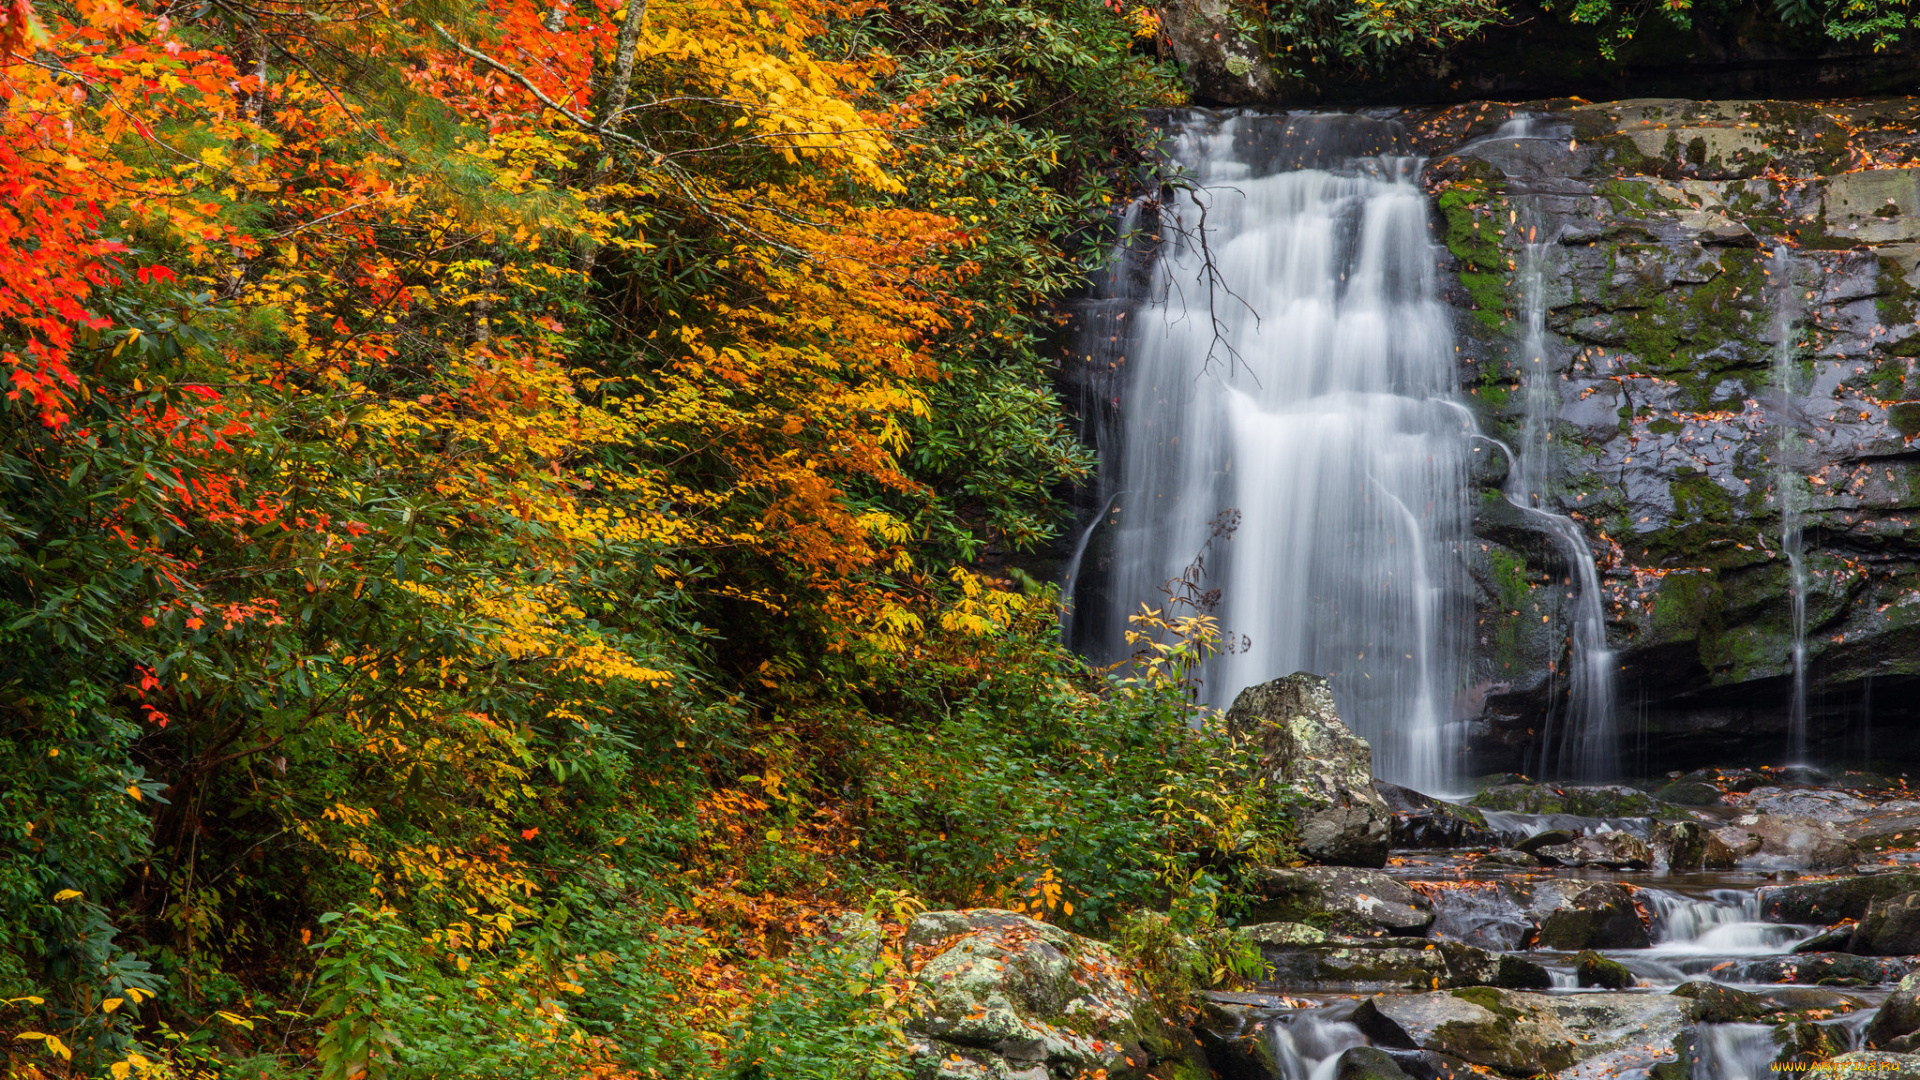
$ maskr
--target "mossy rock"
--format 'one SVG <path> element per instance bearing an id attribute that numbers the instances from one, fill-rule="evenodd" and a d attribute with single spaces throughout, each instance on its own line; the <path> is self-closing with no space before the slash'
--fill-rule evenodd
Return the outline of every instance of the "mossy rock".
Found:
<path id="1" fill-rule="evenodd" d="M 1620 990 L 1631 988 L 1637 981 L 1631 971 L 1618 962 L 1591 950 L 1584 950 L 1575 957 L 1576 978 L 1582 988 L 1598 988 Z"/>

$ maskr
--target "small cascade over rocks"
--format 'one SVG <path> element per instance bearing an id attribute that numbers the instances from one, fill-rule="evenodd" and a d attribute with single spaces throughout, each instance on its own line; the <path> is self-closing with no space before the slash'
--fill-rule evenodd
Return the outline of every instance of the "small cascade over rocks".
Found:
<path id="1" fill-rule="evenodd" d="M 1702 1024 L 1695 1036 L 1695 1053 L 1689 1080 L 1771 1080 L 1781 1050 L 1775 1041 L 1775 1028 L 1767 1024 Z"/>
<path id="2" fill-rule="evenodd" d="M 1314 1013 L 1294 1013 L 1270 1028 L 1274 1056 L 1279 1068 L 1279 1080 L 1332 1080 L 1336 1077 L 1343 1053 L 1352 1048 L 1369 1046 L 1369 1041 L 1356 1025 L 1349 1021 L 1324 1018 Z"/>

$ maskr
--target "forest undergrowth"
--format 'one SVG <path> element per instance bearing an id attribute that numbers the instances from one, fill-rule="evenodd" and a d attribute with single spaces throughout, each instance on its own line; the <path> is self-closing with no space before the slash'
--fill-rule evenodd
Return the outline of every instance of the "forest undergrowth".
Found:
<path id="1" fill-rule="evenodd" d="M 1180 685 L 1205 625 L 1162 615 L 1141 666 L 1096 674 L 1054 643 L 1057 593 L 979 569 L 1054 543 L 1064 522 L 1056 496 L 1091 467 L 1050 388 L 1051 302 L 1073 289 L 1155 148 L 1141 110 L 1181 100 L 1145 10 L 1056 0 L 853 0 L 420 3 L 373 0 L 6 0 L 0 37 L 0 665 L 0 1056 L 19 1077 L 880 1077 L 902 1075 L 907 972 L 833 944 L 835 920 L 864 911 L 895 936 L 919 909 L 1010 906 L 1091 934 L 1173 942 L 1216 921 L 1236 854 L 1280 852 L 1285 835 L 1238 753 Z"/>

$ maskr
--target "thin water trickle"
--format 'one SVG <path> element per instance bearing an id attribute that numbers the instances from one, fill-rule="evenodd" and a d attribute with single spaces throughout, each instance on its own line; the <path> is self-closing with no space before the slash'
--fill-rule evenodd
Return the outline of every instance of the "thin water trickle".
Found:
<path id="1" fill-rule="evenodd" d="M 1465 432 L 1458 418 L 1450 318 L 1438 295 L 1437 264 L 1417 159 L 1390 153 L 1405 140 L 1397 125 L 1357 116 L 1222 117 L 1194 113 L 1174 135 L 1173 155 L 1195 183 L 1161 210 L 1163 244 L 1150 293 L 1126 319 L 1126 372 L 1111 490 L 1127 490 L 1114 512 L 1107 610 L 1094 651 L 1122 659 L 1127 614 L 1168 605 L 1162 589 L 1207 550 L 1196 593 L 1218 590 L 1215 617 L 1236 648 L 1211 659 L 1202 672 L 1204 699 L 1223 707 L 1244 687 L 1302 670 L 1330 676 L 1345 719 L 1373 744 L 1376 774 L 1424 791 L 1449 790 L 1455 773 L 1460 733 L 1453 702 L 1465 682 L 1472 591 L 1461 552 L 1468 533 Z M 1214 521 L 1231 510 L 1240 514 L 1237 530 L 1208 549 Z"/>
<path id="2" fill-rule="evenodd" d="M 1528 329 L 1522 344 L 1526 412 L 1521 447 L 1504 493 L 1510 502 L 1530 512 L 1545 527 L 1566 559 L 1576 584 L 1571 600 L 1568 692 L 1564 729 L 1556 733 L 1550 713 L 1540 743 L 1540 773 L 1592 781 L 1612 779 L 1617 772 L 1617 739 L 1615 730 L 1614 655 L 1607 642 L 1604 602 L 1596 560 L 1580 526 L 1570 517 L 1552 510 L 1547 478 L 1553 474 L 1552 425 L 1560 404 L 1546 359 L 1544 248 L 1551 240 L 1527 244 L 1523 252 L 1526 268 L 1521 280 Z"/>
<path id="3" fill-rule="evenodd" d="M 1775 497 L 1780 519 L 1780 547 L 1789 564 L 1792 638 L 1790 656 L 1791 679 L 1788 726 L 1790 763 L 1803 764 L 1808 762 L 1806 663 L 1806 596 L 1808 585 L 1802 526 L 1805 495 L 1796 464 L 1803 455 L 1805 439 L 1793 417 L 1797 390 L 1795 335 L 1799 307 L 1795 273 L 1797 263 L 1784 243 L 1775 250 L 1770 268 L 1774 319 L 1772 331 L 1775 338 L 1773 376 L 1778 399 L 1775 464 Z"/>
<path id="4" fill-rule="evenodd" d="M 1515 198 L 1528 213 L 1526 221 L 1516 222 L 1524 239 L 1516 281 L 1521 297 L 1524 321 L 1518 357 L 1523 387 L 1524 419 L 1504 492 L 1509 503 L 1527 512 L 1550 535 L 1568 566 L 1574 589 L 1569 599 L 1568 671 L 1565 713 L 1558 723 L 1550 705 L 1541 730 L 1538 772 L 1587 781 L 1612 780 L 1619 772 L 1619 748 L 1616 727 L 1615 656 L 1608 643 L 1603 591 L 1594 554 L 1578 522 L 1557 510 L 1549 478 L 1558 474 L 1553 433 L 1561 405 L 1555 379 L 1546 320 L 1549 304 L 1548 270 L 1557 241 L 1550 219 L 1536 213 L 1525 198 Z M 1559 129 L 1545 127 L 1524 114 L 1509 121 L 1488 140 L 1494 147 L 1519 149 L 1524 141 L 1545 138 L 1557 143 L 1564 137 Z"/>

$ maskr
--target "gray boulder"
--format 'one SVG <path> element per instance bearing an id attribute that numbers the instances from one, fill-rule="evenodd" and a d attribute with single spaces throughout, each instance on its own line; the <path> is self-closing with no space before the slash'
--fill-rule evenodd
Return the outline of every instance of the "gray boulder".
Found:
<path id="1" fill-rule="evenodd" d="M 1904 894 L 1873 902 L 1856 926 L 1847 946 L 1847 951 L 1866 956 L 1906 956 L 1920 953 L 1920 892 Z"/>
<path id="2" fill-rule="evenodd" d="M 929 1077 L 957 1076 L 1024 1078 L 1106 1069 L 1109 1076 L 1142 1079 L 1165 1052 L 1185 1050 L 1172 1045 L 1139 981 L 1107 946 L 1012 912 L 982 909 L 923 913 L 910 924 L 906 939 L 920 1001 L 908 1024 L 918 1074 Z"/>
<path id="3" fill-rule="evenodd" d="M 1244 689 L 1236 698 L 1225 719 L 1237 736 L 1254 740 L 1262 755 L 1262 767 L 1279 786 L 1296 794 L 1300 800 L 1295 812 L 1299 849 L 1306 858 L 1330 865 L 1384 867 L 1391 838 L 1392 813 L 1373 787 L 1370 746 L 1339 719 L 1328 680 L 1305 672 Z"/>
<path id="4" fill-rule="evenodd" d="M 1411 1080 L 1393 1057 L 1384 1051 L 1370 1046 L 1351 1047 L 1340 1056 L 1334 1080 Z"/>
<path id="5" fill-rule="evenodd" d="M 1393 877 L 1374 869 L 1323 866 L 1292 869 L 1261 869 L 1254 876 L 1254 887 L 1261 898 L 1250 910 L 1254 918 L 1299 921 L 1317 915 L 1331 915 L 1335 924 L 1351 932 L 1383 931 L 1390 934 L 1419 936 L 1434 921 L 1430 901 Z"/>
<path id="6" fill-rule="evenodd" d="M 1490 829 L 1481 811 L 1476 808 L 1436 799 L 1414 790 L 1377 780 L 1374 786 L 1393 814 L 1391 847 L 1406 849 L 1441 849 L 1496 846 L 1499 838 Z"/>
<path id="7" fill-rule="evenodd" d="M 1799 882 L 1778 886 L 1766 886 L 1757 890 L 1761 919 L 1777 923 L 1828 924 L 1844 919 L 1861 919 L 1874 902 L 1905 893 L 1920 891 L 1920 873 L 1895 872 L 1876 874 L 1853 875 L 1825 880 Z"/>
<path id="8" fill-rule="evenodd" d="M 1913 1053 L 1920 1042 L 1920 987 L 1913 975 L 1902 979 L 1895 991 L 1889 995 L 1867 1025 L 1863 1037 L 1867 1047 L 1901 1053 Z"/>

